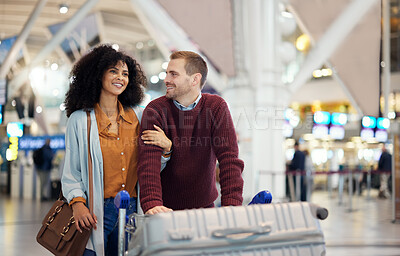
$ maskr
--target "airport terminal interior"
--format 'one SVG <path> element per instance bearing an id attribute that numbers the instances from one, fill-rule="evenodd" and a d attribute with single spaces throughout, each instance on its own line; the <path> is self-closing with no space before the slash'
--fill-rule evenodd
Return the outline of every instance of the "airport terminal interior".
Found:
<path id="1" fill-rule="evenodd" d="M 68 120 L 64 102 L 71 78 L 69 74 L 75 62 L 98 44 L 108 44 L 133 56 L 140 64 L 147 78 L 143 108 L 152 100 L 164 95 L 166 90 L 164 81 L 170 54 L 178 49 L 197 52 L 207 61 L 209 72 L 202 93 L 218 94 L 227 102 L 238 138 L 239 156 L 245 164 L 242 176 L 244 181 L 243 204 L 247 204 L 260 191 L 269 190 L 273 197 L 272 204 L 302 200 L 302 190 L 306 191 L 305 200 L 329 209 L 329 218 L 319 221 L 325 240 L 327 256 L 340 255 L 400 255 L 400 0 L 170 0 L 0 0 L 0 256 L 52 255 L 34 240 L 43 218 L 59 194 L 65 153 L 65 133 Z M 54 155 L 49 183 L 42 185 L 34 163 L 34 152 L 42 146 L 48 138 Z M 301 171 L 290 169 L 296 149 L 305 154 L 306 164 Z M 384 152 L 390 153 L 389 170 L 379 164 Z M 294 251 L 286 255 L 300 255 Z"/>

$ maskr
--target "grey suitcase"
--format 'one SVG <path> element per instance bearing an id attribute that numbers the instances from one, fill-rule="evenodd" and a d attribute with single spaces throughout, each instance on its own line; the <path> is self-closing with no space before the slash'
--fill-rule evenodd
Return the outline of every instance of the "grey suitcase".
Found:
<path id="1" fill-rule="evenodd" d="M 306 202 L 295 202 L 293 203 L 263 204 L 244 206 L 213 208 L 176 211 L 148 216 L 136 217 L 136 228 L 129 243 L 128 256 L 185 255 L 259 255 L 278 256 L 288 255 L 295 256 L 316 255 L 325 255 L 325 245 L 323 233 L 318 221 L 327 217 L 327 210 Z"/>

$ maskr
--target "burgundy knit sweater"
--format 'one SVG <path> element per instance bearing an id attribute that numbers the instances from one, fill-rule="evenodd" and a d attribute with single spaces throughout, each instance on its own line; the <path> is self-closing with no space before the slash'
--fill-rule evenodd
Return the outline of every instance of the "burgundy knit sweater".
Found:
<path id="1" fill-rule="evenodd" d="M 164 170 L 160 174 L 162 149 L 156 146 L 146 145 L 139 138 L 139 151 L 138 178 L 140 186 L 140 201 L 144 212 L 154 207 L 163 205 L 174 210 L 198 208 L 210 206 L 217 197 L 215 167 L 218 158 L 220 171 L 221 201 L 223 206 L 232 205 L 242 205 L 243 180 L 241 175 L 244 167 L 243 161 L 238 158 L 238 148 L 235 130 L 229 110 L 225 101 L 217 95 L 203 94 L 200 100 L 193 110 L 181 111 L 174 105 L 173 101 L 164 96 L 150 102 L 144 111 L 141 124 L 141 130 L 154 129 L 153 124 L 155 124 L 163 129 L 166 135 L 172 142 L 172 156 Z"/>

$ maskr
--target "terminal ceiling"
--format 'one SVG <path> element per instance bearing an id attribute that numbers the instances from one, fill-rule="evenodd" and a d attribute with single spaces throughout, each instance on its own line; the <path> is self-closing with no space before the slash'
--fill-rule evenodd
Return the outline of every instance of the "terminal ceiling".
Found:
<path id="1" fill-rule="evenodd" d="M 209 31 L 199 29 L 202 23 L 196 22 L 187 26 L 189 17 L 183 17 L 178 14 L 191 7 L 199 9 L 199 17 L 194 17 L 200 21 L 206 10 L 206 5 L 210 6 L 213 0 L 205 0 L 201 2 L 190 0 L 183 1 L 179 0 L 158 0 L 157 2 L 165 8 L 176 21 L 197 43 L 203 39 L 201 46 L 202 50 L 211 60 L 218 71 L 225 75 L 231 76 L 235 74 L 233 62 L 233 50 L 231 29 L 223 29 L 231 26 L 230 0 L 218 1 L 214 10 L 218 10 L 219 17 L 224 22 L 214 23 L 220 25 L 223 31 L 230 31 L 224 37 L 229 38 L 229 42 L 224 44 L 225 47 L 221 47 L 218 40 L 211 40 L 203 35 Z M 137 42 L 145 42 L 151 40 L 152 36 L 142 23 L 130 0 L 99 0 L 89 13 L 95 15 L 99 29 L 100 41 L 116 43 L 128 51 L 134 48 Z M 35 22 L 23 47 L 23 60 L 16 63 L 12 67 L 8 78 L 12 78 L 44 48 L 53 35 L 49 31 L 49 26 L 68 21 L 73 15 L 88 0 L 48 0 L 39 17 Z M 0 0 L 0 39 L 16 36 L 23 28 L 28 18 L 39 1 L 33 0 Z M 65 54 L 61 47 L 57 47 L 47 58 L 52 59 L 60 59 L 68 64 L 72 64 L 71 60 Z M 69 12 L 65 14 L 59 14 L 59 6 L 64 3 L 69 6 Z M 83 44 L 80 52 L 81 54 L 86 50 Z M 214 33 L 209 33 L 208 37 L 215 35 L 215 30 Z M 215 15 L 211 15 L 207 18 L 212 19 Z"/>

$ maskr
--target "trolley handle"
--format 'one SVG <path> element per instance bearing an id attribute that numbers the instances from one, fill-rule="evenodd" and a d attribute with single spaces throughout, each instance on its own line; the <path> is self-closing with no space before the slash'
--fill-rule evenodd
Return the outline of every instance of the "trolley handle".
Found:
<path id="1" fill-rule="evenodd" d="M 314 217 L 320 220 L 323 220 L 327 218 L 329 214 L 328 210 L 326 208 L 318 206 L 318 205 L 311 203 L 310 204 L 311 211 Z"/>
<path id="2" fill-rule="evenodd" d="M 212 236 L 216 238 L 238 238 L 242 236 L 248 237 L 250 237 L 248 236 L 269 234 L 272 230 L 272 229 L 271 225 L 265 224 L 261 224 L 263 225 L 238 228 L 229 228 L 217 230 L 212 231 Z"/>

